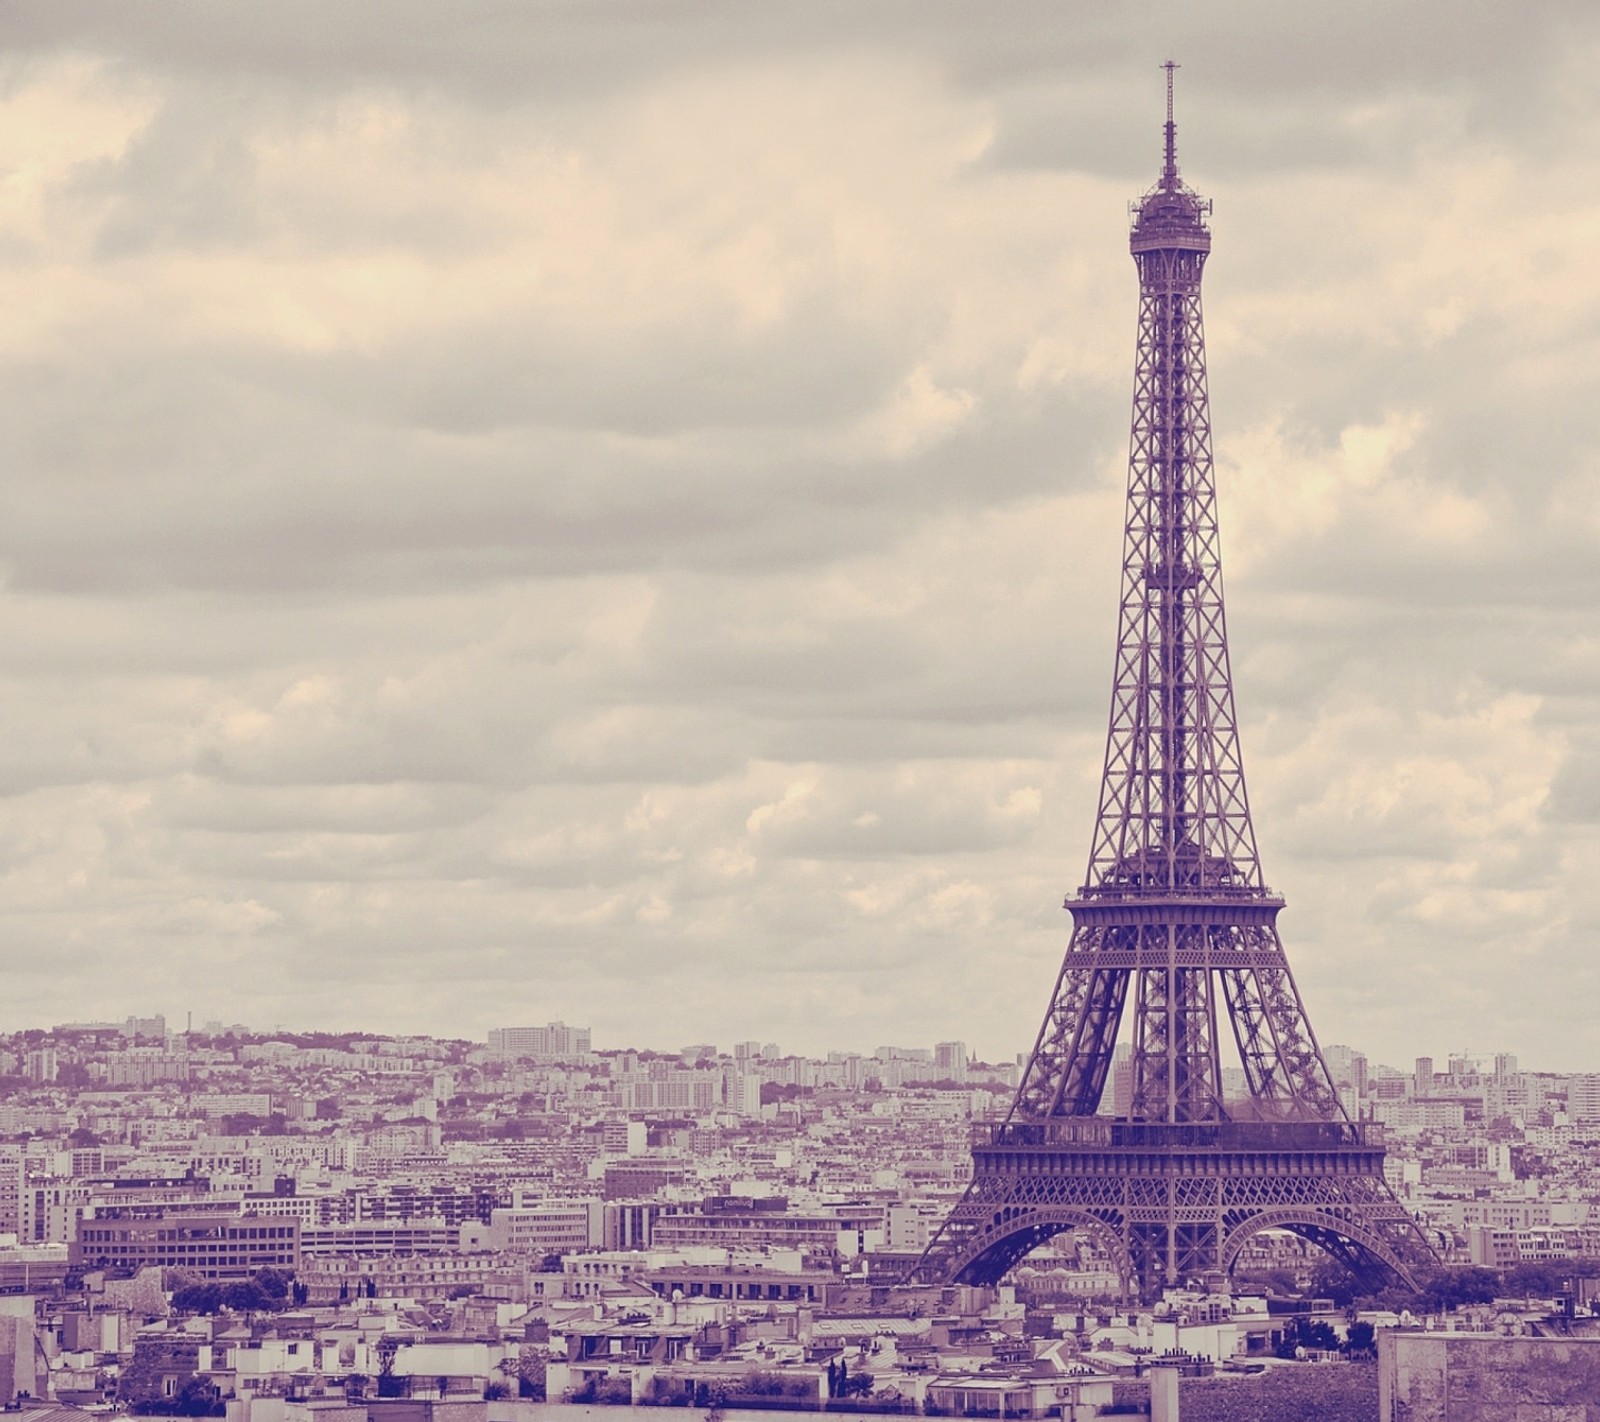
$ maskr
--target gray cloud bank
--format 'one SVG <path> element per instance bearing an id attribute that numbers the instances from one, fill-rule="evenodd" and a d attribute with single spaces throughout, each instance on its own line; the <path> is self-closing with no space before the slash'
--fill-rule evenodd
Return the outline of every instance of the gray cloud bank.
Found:
<path id="1" fill-rule="evenodd" d="M 0 92 L 0 571 L 1 575 L 0 933 L 11 1025 L 134 1011 L 460 1032 L 554 1016 L 593 1023 L 600 1044 L 769 1038 L 804 1049 L 963 1037 L 993 1057 L 1030 1044 L 1066 937 L 1059 901 L 1082 873 L 1105 729 L 1135 304 L 1125 205 L 1156 172 L 1162 58 L 1180 58 L 1180 158 L 1217 205 L 1208 322 L 1235 666 L 1258 832 L 1318 1034 L 1390 1056 L 1507 1046 L 1542 1066 L 1591 1069 L 1600 835 L 1600 498 L 1591 391 L 1599 329 L 1596 24 L 1585 6 L 1146 7 L 1138 14 L 1027 4 L 327 5 L 126 7 L 55 2 L 10 6 Z"/>

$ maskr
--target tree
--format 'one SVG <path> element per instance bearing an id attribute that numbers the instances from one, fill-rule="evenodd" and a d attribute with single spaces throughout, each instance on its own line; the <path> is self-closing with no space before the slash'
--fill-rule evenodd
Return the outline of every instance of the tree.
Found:
<path id="1" fill-rule="evenodd" d="M 1600 1276 L 1600 1260 L 1588 1258 L 1575 1258 L 1556 1261 L 1527 1261 L 1516 1264 L 1504 1271 L 1503 1284 L 1506 1292 L 1550 1297 L 1563 1292 L 1572 1280 Z"/>
<path id="2" fill-rule="evenodd" d="M 1339 1338 L 1332 1326 L 1324 1321 L 1318 1320 L 1304 1322 L 1300 1330 L 1303 1343 L 1307 1348 L 1325 1351 L 1333 1351 L 1339 1348 Z"/>
<path id="3" fill-rule="evenodd" d="M 1339 1340 L 1331 1326 L 1325 1322 L 1306 1318 L 1292 1318 L 1287 1322 L 1283 1334 L 1283 1339 L 1276 1351 L 1276 1357 L 1287 1359 L 1296 1357 L 1300 1349 L 1332 1352 L 1339 1348 Z"/>
<path id="4" fill-rule="evenodd" d="M 1335 1259 L 1326 1257 L 1317 1264 L 1312 1275 L 1309 1293 L 1312 1298 L 1325 1298 L 1342 1308 L 1349 1308 L 1356 1298 L 1365 1293 L 1362 1283 L 1343 1263 Z"/>
<path id="5" fill-rule="evenodd" d="M 187 1379 L 174 1397 L 165 1399 L 153 1399 L 134 1404 L 132 1410 L 137 1413 L 189 1417 L 219 1417 L 225 1415 L 225 1409 L 213 1385 L 200 1376 L 192 1376 Z"/>
<path id="6" fill-rule="evenodd" d="M 546 1354 L 544 1349 L 524 1346 L 517 1362 L 518 1394 L 520 1398 L 542 1401 L 546 1399 Z"/>
<path id="7" fill-rule="evenodd" d="M 179 1391 L 173 1411 L 179 1415 L 191 1417 L 215 1417 L 225 1415 L 225 1408 L 218 1396 L 216 1388 L 204 1378 L 195 1376 L 188 1379 Z"/>
<path id="8" fill-rule="evenodd" d="M 380 1398 L 402 1397 L 404 1390 L 404 1379 L 394 1375 L 395 1362 L 399 1347 L 399 1340 L 392 1335 L 386 1335 L 377 1342 L 376 1348 L 379 1364 L 379 1373 L 377 1381 L 377 1391 Z"/>
<path id="9" fill-rule="evenodd" d="M 1238 1270 L 1235 1276 L 1235 1287 L 1244 1291 L 1262 1291 L 1270 1296 L 1295 1297 L 1302 1293 L 1294 1274 L 1286 1269 L 1278 1268 L 1269 1270 L 1257 1271 Z"/>
<path id="10" fill-rule="evenodd" d="M 1424 1310 L 1444 1312 L 1464 1305 L 1490 1302 L 1502 1292 L 1504 1286 L 1500 1274 L 1494 1270 L 1476 1266 L 1463 1268 L 1442 1268 L 1431 1271 L 1425 1279 L 1417 1300 Z"/>
<path id="11" fill-rule="evenodd" d="M 224 1114 L 221 1118 L 220 1125 L 221 1134 L 228 1136 L 245 1136 L 257 1133 L 263 1124 L 263 1118 L 246 1112 Z"/>
<path id="12" fill-rule="evenodd" d="M 223 1291 L 222 1300 L 225 1306 L 236 1311 L 258 1311 L 272 1309 L 275 1301 L 255 1279 L 229 1283 Z"/>
<path id="13" fill-rule="evenodd" d="M 1510 1153 L 1511 1165 L 1514 1177 L 1519 1181 L 1551 1175 L 1555 1172 L 1555 1167 L 1541 1152 L 1520 1144 L 1512 1146 Z"/>
<path id="14" fill-rule="evenodd" d="M 287 1301 L 293 1276 L 292 1271 L 281 1271 L 267 1265 L 257 1271 L 254 1280 L 271 1302 L 267 1306 L 282 1308 Z"/>
<path id="15" fill-rule="evenodd" d="M 223 1304 L 223 1291 L 217 1283 L 206 1282 L 186 1285 L 176 1290 L 172 1296 L 172 1306 L 180 1312 L 213 1315 Z"/>
<path id="16" fill-rule="evenodd" d="M 1371 1356 L 1375 1349 L 1375 1330 L 1373 1324 L 1364 1320 L 1359 1320 L 1349 1326 L 1344 1351 L 1348 1357 Z"/>

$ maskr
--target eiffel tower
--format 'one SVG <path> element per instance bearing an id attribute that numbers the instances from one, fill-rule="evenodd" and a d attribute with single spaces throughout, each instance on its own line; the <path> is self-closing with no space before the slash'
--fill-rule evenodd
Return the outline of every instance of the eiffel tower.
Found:
<path id="1" fill-rule="evenodd" d="M 1384 1180 L 1381 1129 L 1347 1116 L 1309 1024 L 1275 925 L 1283 901 L 1266 886 L 1260 867 L 1239 748 L 1226 637 L 1200 295 L 1211 205 L 1180 179 L 1175 153 L 1172 63 L 1168 63 L 1164 166 L 1158 183 L 1132 207 L 1131 250 L 1139 273 L 1140 303 L 1118 643 L 1103 781 L 1085 885 L 1067 902 L 1074 928 L 1050 1005 L 1007 1117 L 976 1129 L 972 1183 L 910 1276 L 910 1282 L 993 1284 L 1038 1245 L 1069 1229 L 1095 1237 L 1121 1275 L 1124 1293 L 1148 1297 L 1197 1277 L 1230 1272 L 1247 1240 L 1266 1228 L 1296 1232 L 1376 1286 L 1433 1261 L 1431 1250 Z M 1115 1046 L 1128 1017 L 1132 1081 L 1125 1115 L 1100 1114 Z M 1248 1099 L 1225 1101 L 1219 1015 L 1225 1011 Z"/>

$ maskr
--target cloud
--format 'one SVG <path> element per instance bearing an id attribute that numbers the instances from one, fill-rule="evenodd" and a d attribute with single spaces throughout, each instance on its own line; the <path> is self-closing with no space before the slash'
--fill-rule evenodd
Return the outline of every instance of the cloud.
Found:
<path id="1" fill-rule="evenodd" d="M 159 25 L 116 6 L 15 4 L 0 91 L 0 427 L 5 737 L 0 743 L 0 917 L 13 1025 L 142 1011 L 474 1033 L 517 1017 L 592 1021 L 601 1044 L 759 1037 L 809 1049 L 960 1037 L 1001 1058 L 1031 1043 L 1069 927 L 1058 905 L 1082 874 L 1104 745 L 1136 296 L 1124 222 L 1158 157 L 1162 58 L 1177 57 L 1183 170 L 1216 204 L 1206 310 L 1234 668 L 1266 875 L 1289 896 L 1284 935 L 1319 1033 L 1398 1060 L 1469 1040 L 1551 1067 L 1586 1061 L 1580 999 L 1600 911 L 1588 865 L 1600 702 L 1600 515 L 1587 393 L 1595 360 L 1593 14 L 1553 3 L 1518 14 L 1365 4 L 1314 13 L 1257 3 L 1085 14 L 1025 6 L 1002 23 L 966 4 L 369 7 L 172 5 Z"/>

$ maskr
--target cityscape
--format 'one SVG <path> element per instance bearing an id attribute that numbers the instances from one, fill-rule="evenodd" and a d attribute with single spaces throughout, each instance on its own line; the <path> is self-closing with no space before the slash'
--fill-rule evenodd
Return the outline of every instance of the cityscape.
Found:
<path id="1" fill-rule="evenodd" d="M 1593 1054 L 1600 568 L 1586 306 L 1596 22 L 1469 20 L 1455 49 L 1413 15 L 1382 45 L 1352 20 L 1160 17 L 1160 65 L 1132 22 L 902 20 L 881 0 L 826 34 L 801 7 L 513 11 L 402 0 L 381 25 L 352 10 L 278 25 L 193 5 L 167 34 L 28 7 L 0 98 L 0 276 L 14 312 L 0 616 L 11 620 L 0 802 L 0 1409 L 24 1422 L 125 1415 L 253 1422 L 582 1422 L 673 1406 L 704 1422 L 791 1422 L 815 1414 L 1180 1422 L 1554 1422 L 1600 1418 L 1600 1066 Z M 1238 415 L 1212 416 L 1211 355 L 1241 373 Z M 1088 839 L 1082 875 L 1061 872 L 1061 820 Z M 1327 65 L 1286 84 L 1288 55 Z"/>
<path id="2" fill-rule="evenodd" d="M 1317 1359 L 1357 1353 L 1409 1308 L 1449 1316 L 1462 1339 L 1516 1324 L 1529 1336 L 1565 1309 L 1567 1336 L 1600 1288 L 1600 1075 L 1546 1073 L 1505 1053 L 1384 1065 L 1343 1044 L 1324 1049 L 1346 1112 L 1385 1129 L 1387 1181 L 1425 1231 L 1442 1269 L 1420 1290 L 1364 1292 L 1353 1276 L 1292 1233 L 1258 1234 L 1228 1283 L 1175 1291 L 1140 1309 L 1093 1237 L 1068 1234 L 1024 1262 L 1000 1289 L 910 1289 L 894 1283 L 924 1252 L 970 1180 L 972 1127 L 1004 1110 L 1026 1062 L 974 1061 L 959 1041 L 807 1058 L 755 1040 L 667 1049 L 594 1044 L 589 1029 L 556 1022 L 492 1030 L 485 1041 L 275 1030 L 215 1022 L 173 1031 L 160 1015 L 114 1023 L 66 1023 L 0 1038 L 0 1295 L 28 1308 L 0 1307 L 0 1377 L 7 1394 L 202 1416 L 222 1400 L 246 1422 L 335 1411 L 353 1396 L 445 1402 L 502 1398 L 809 1407 L 856 1398 L 886 1411 L 1052 1417 L 1140 1395 L 1152 1362 L 1181 1354 L 1185 1389 L 1246 1387 L 1265 1366 L 1280 1392 L 1302 1377 L 1324 1393 L 1347 1385 Z M 1122 1052 L 1112 1074 L 1110 1113 L 1127 1115 L 1132 1059 Z M 1353 1397 L 1375 1407 L 1373 1369 L 1356 1367 Z M 1242 1072 L 1224 1082 L 1231 1104 L 1248 1097 Z"/>

